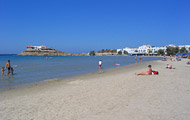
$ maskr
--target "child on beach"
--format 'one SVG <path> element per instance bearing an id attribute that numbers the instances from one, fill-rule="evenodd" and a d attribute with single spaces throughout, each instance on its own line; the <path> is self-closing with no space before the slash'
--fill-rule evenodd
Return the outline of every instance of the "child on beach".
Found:
<path id="1" fill-rule="evenodd" d="M 152 75 L 152 70 L 151 65 L 148 65 L 149 70 L 147 72 L 135 73 L 137 75 Z"/>
<path id="2" fill-rule="evenodd" d="M 2 76 L 4 76 L 4 71 L 5 71 L 4 67 L 2 67 L 1 72 Z"/>

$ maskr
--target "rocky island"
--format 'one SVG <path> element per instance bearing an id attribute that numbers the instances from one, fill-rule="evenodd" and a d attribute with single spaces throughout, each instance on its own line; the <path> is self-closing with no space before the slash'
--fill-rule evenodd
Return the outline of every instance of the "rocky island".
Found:
<path id="1" fill-rule="evenodd" d="M 48 48 L 45 46 L 27 46 L 27 49 L 22 52 L 16 55 L 21 56 L 88 56 L 88 54 L 84 53 L 77 53 L 79 54 L 75 53 L 69 53 L 56 50 L 57 49 Z"/>

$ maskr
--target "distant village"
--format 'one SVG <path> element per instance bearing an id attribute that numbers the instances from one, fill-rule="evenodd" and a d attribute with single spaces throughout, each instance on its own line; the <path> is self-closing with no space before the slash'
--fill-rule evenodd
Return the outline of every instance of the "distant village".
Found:
<path id="1" fill-rule="evenodd" d="M 144 45 L 140 46 L 137 48 L 132 48 L 126 47 L 122 49 L 103 49 L 99 51 L 95 52 L 96 51 L 91 51 L 87 54 L 85 53 L 75 54 L 58 51 L 52 48 L 48 48 L 45 46 L 27 46 L 27 49 L 18 55 L 22 55 L 37 56 L 89 56 L 87 55 L 94 56 L 106 56 L 123 55 L 138 55 L 149 56 L 153 56 L 162 55 L 160 56 L 167 55 L 174 55 L 183 53 L 184 54 L 190 54 L 190 45 L 180 45 L 178 46 L 171 44 L 170 45 L 158 47 L 150 45 Z"/>
<path id="2" fill-rule="evenodd" d="M 136 55 L 168 55 L 172 54 L 173 55 L 179 53 L 189 53 L 190 51 L 190 45 L 180 45 L 178 46 L 171 44 L 167 46 L 155 47 L 157 46 L 148 45 L 144 45 L 140 46 L 137 48 L 131 48 L 127 47 L 122 49 L 117 49 L 117 54 L 121 54 Z"/>
<path id="3" fill-rule="evenodd" d="M 190 51 L 190 45 L 180 45 L 178 46 L 171 44 L 170 45 L 157 47 L 156 46 L 148 45 L 144 45 L 140 46 L 137 48 L 132 48 L 126 47 L 122 49 L 101 49 L 103 50 L 96 52 L 92 51 L 88 54 L 91 55 L 91 56 L 93 55 L 100 56 L 117 55 L 138 55 L 149 56 L 153 56 L 162 55 L 160 56 L 167 55 L 174 55 L 184 53 L 184 54 L 188 53 L 189 55 Z"/>

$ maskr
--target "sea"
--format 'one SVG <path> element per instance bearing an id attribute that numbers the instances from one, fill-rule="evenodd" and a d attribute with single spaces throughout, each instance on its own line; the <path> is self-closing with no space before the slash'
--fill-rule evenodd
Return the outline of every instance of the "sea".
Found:
<path id="1" fill-rule="evenodd" d="M 54 56 L 50 57 L 42 56 L 27 56 L 5 55 L 0 55 L 0 67 L 2 68 L 6 63 L 9 59 L 11 62 L 11 66 L 12 66 L 14 70 L 14 74 L 9 76 L 5 75 L 4 78 L 1 74 L 0 81 L 0 91 L 4 91 L 6 90 L 18 88 L 20 87 L 43 83 L 43 81 L 54 79 L 64 80 L 66 78 L 89 73 L 94 72 L 98 72 L 99 70 L 98 65 L 98 61 L 102 59 L 102 70 L 106 70 L 112 68 L 127 65 L 135 64 L 135 60 L 134 56 Z M 143 62 L 147 61 L 160 60 L 162 59 L 158 57 L 143 57 Z M 5 74 L 7 74 L 7 70 L 6 69 Z M 116 63 L 117 65 L 113 64 Z"/>

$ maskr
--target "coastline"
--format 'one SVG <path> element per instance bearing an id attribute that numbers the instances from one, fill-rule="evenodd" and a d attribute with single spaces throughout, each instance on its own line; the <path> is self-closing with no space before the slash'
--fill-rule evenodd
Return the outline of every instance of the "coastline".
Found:
<path id="1" fill-rule="evenodd" d="M 185 65 L 186 60 L 182 60 L 181 62 L 172 62 L 168 61 L 166 62 L 158 60 L 155 61 L 147 62 L 114 68 L 104 71 L 94 73 L 90 73 L 85 75 L 69 78 L 66 80 L 51 81 L 46 84 L 44 84 L 0 92 L 0 97 L 1 95 L 0 102 L 1 107 L 0 114 L 3 119 L 17 119 L 21 120 L 28 119 L 36 119 L 40 120 L 47 119 L 49 120 L 54 119 L 62 119 L 69 120 L 73 119 L 78 120 L 95 120 L 100 119 L 119 120 L 131 119 L 135 120 L 144 119 L 172 119 L 176 120 L 181 119 L 189 119 L 190 111 L 190 105 L 188 101 L 190 98 L 190 83 L 188 79 L 190 76 L 188 71 L 190 68 Z M 152 64 L 154 70 L 158 70 L 160 74 L 159 75 L 143 76 L 137 76 L 133 73 L 138 72 L 147 71 L 147 64 Z M 170 69 L 165 69 L 166 63 L 172 64 L 176 69 L 168 70 Z"/>
<path id="2" fill-rule="evenodd" d="M 2 87 L 0 88 L 0 92 L 4 91 L 17 89 L 21 87 L 21 88 L 24 87 L 35 86 L 39 84 L 44 84 L 49 81 L 59 80 L 63 80 L 74 77 L 78 76 L 82 76 L 87 74 L 91 74 L 95 72 L 95 73 L 98 72 L 98 68 L 95 68 L 98 66 L 93 66 L 93 69 L 89 71 L 78 72 L 69 74 L 65 72 L 67 74 L 58 76 L 50 77 L 48 79 L 44 73 L 43 77 L 44 75 L 44 79 L 40 79 L 35 81 L 36 80 L 28 82 L 26 82 L 30 80 L 30 78 L 26 79 L 23 80 L 23 83 L 10 85 L 11 86 L 6 85 L 8 86 Z M 127 65 L 126 65 L 122 63 L 121 64 L 120 66 L 115 66 L 111 63 L 106 64 L 108 62 L 105 62 L 103 67 L 103 71 L 104 71 L 115 68 L 119 67 L 126 66 L 134 64 L 135 63 L 130 63 Z M 14 79 L 10 79 L 13 81 L 9 81 L 12 83 L 20 82 L 18 81 L 14 81 Z M 19 80 L 19 76 L 17 75 L 15 76 L 17 80 Z M 5 78 L 4 82 L 8 81 L 8 79 L 6 80 Z M 30 76 L 30 74 L 28 75 L 28 74 L 24 76 Z M 18 70 L 17 70 L 17 72 L 22 72 Z M 145 59 L 145 62 L 147 62 L 146 60 L 148 59 Z M 156 57 L 152 57 L 150 58 L 154 58 Z M 125 57 L 127 56 L 122 56 Z M 150 60 L 153 61 L 155 60 Z M 63 69 L 65 68 L 60 68 Z M 45 60 L 44 62 L 46 62 Z M 18 62 L 17 64 L 19 64 Z M 109 64 L 109 66 L 107 65 Z M 38 74 L 37 72 L 36 74 Z M 35 77 L 34 75 L 33 77 Z"/>

